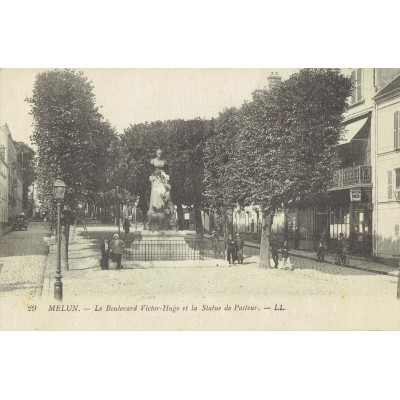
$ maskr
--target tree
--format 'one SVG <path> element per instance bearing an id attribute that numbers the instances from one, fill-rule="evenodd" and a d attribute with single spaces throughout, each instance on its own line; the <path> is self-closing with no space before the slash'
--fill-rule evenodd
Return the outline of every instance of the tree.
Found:
<path id="1" fill-rule="evenodd" d="M 211 171 L 222 170 L 223 179 L 219 181 L 225 194 L 224 203 L 231 204 L 235 202 L 241 206 L 250 205 L 259 205 L 262 215 L 262 231 L 260 251 L 260 266 L 264 267 L 269 266 L 269 240 L 273 218 L 276 213 L 289 205 L 293 207 L 325 192 L 338 163 L 335 147 L 340 139 L 342 116 L 347 106 L 346 101 L 351 89 L 351 81 L 333 69 L 303 69 L 273 89 L 254 92 L 252 101 L 244 104 L 240 111 L 241 119 L 238 124 L 232 124 L 228 126 L 240 126 L 234 132 L 232 142 L 236 150 L 234 154 L 225 149 L 218 157 L 223 160 L 225 156 L 229 160 L 223 165 L 211 166 Z M 214 155 L 210 152 L 208 160 Z M 212 182 L 210 177 L 206 182 Z"/>
<path id="2" fill-rule="evenodd" d="M 29 147 L 28 145 L 23 142 L 15 142 L 15 146 L 17 150 L 17 160 L 22 169 L 23 181 L 23 209 L 26 210 L 29 205 L 29 201 L 28 196 L 29 188 L 35 180 L 35 164 L 34 160 L 35 154 L 34 150 Z"/>
<path id="3" fill-rule="evenodd" d="M 74 214 L 82 203 L 89 201 L 99 190 L 99 171 L 103 171 L 103 157 L 107 157 L 107 143 L 114 134 L 109 124 L 104 121 L 95 104 L 95 96 L 93 92 L 93 86 L 83 74 L 84 73 L 68 69 L 50 71 L 38 74 L 34 84 L 32 97 L 26 100 L 31 104 L 31 111 L 34 121 L 34 130 L 31 138 L 37 147 L 37 177 L 40 198 L 44 208 L 54 215 L 55 205 L 53 193 L 53 182 L 58 177 L 62 178 L 68 187 L 65 198 L 65 204 L 70 211 L 65 211 L 65 233 L 64 242 L 67 247 L 69 231 L 70 216 Z"/>
<path id="4" fill-rule="evenodd" d="M 208 121 L 201 119 L 195 119 L 186 121 L 180 120 L 172 121 L 173 127 L 171 140 L 169 144 L 171 161 L 171 183 L 173 188 L 172 195 L 172 199 L 178 210 L 178 221 L 180 224 L 179 228 L 183 229 L 183 215 L 179 215 L 183 205 L 192 206 L 194 213 L 197 234 L 203 235 L 203 226 L 201 212 L 202 205 L 204 204 L 203 198 L 204 188 L 204 150 L 205 144 L 212 131 L 212 124 Z"/>
<path id="5" fill-rule="evenodd" d="M 223 227 L 220 227 L 225 235 L 229 229 L 227 221 L 227 209 L 233 210 L 238 204 L 239 199 L 237 190 L 239 175 L 237 175 L 234 166 L 237 161 L 238 136 L 243 124 L 243 116 L 240 109 L 232 107 L 221 112 L 216 120 L 212 121 L 213 127 L 213 133 L 208 139 L 205 144 L 204 151 L 205 164 L 204 181 L 204 192 L 206 204 L 214 210 L 223 220 Z"/>

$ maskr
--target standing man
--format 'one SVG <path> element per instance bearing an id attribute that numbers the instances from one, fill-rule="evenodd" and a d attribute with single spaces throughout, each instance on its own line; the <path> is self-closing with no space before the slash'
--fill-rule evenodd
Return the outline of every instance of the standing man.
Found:
<path id="1" fill-rule="evenodd" d="M 125 218 L 123 224 L 123 228 L 125 232 L 125 238 L 127 238 L 130 230 L 130 226 L 131 226 L 130 222 L 128 218 Z"/>
<path id="2" fill-rule="evenodd" d="M 243 264 L 243 257 L 244 259 L 243 253 L 244 245 L 244 241 L 241 237 L 239 233 L 237 233 L 236 236 L 236 257 L 238 261 L 238 263 Z"/>
<path id="3" fill-rule="evenodd" d="M 219 238 L 216 233 L 216 231 L 212 231 L 211 236 L 210 238 L 211 242 L 212 249 L 214 256 L 220 255 L 220 250 L 218 246 L 218 242 Z"/>
<path id="4" fill-rule="evenodd" d="M 320 238 L 319 241 L 317 249 L 317 260 L 323 262 L 324 262 L 325 253 L 327 249 L 327 233 L 326 228 L 323 228 L 323 230 Z"/>
<path id="5" fill-rule="evenodd" d="M 121 261 L 124 248 L 124 242 L 120 239 L 118 234 L 113 234 L 113 239 L 110 244 L 110 250 L 112 253 L 114 257 L 114 259 L 117 263 L 117 265 L 116 269 L 120 269 L 122 268 Z"/>
<path id="6" fill-rule="evenodd" d="M 342 232 L 341 234 L 340 232 L 337 245 L 337 253 L 338 253 L 342 263 L 344 264 L 346 260 L 347 246 L 347 241 Z"/>
<path id="7" fill-rule="evenodd" d="M 234 239 L 233 238 L 232 234 L 229 234 L 228 237 L 226 244 L 227 259 L 229 263 L 229 265 L 233 264 L 236 256 L 236 243 Z"/>

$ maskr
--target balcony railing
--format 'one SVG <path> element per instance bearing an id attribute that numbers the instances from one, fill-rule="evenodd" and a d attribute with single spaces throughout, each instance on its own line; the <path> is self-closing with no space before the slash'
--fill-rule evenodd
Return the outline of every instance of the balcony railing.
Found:
<path id="1" fill-rule="evenodd" d="M 368 184 L 372 182 L 371 174 L 372 176 L 372 170 L 371 166 L 364 165 L 360 166 L 346 168 L 337 170 L 334 174 L 333 183 L 333 187 L 349 186 L 359 184 Z"/>

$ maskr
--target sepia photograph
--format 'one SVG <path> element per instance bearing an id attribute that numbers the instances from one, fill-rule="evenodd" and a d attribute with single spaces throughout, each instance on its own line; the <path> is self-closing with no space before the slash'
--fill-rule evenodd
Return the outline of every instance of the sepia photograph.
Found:
<path id="1" fill-rule="evenodd" d="M 400 328 L 400 321 L 390 315 L 400 310 L 400 68 L 94 69 L 6 69 L 0 69 L 0 330 L 43 330 L 392 330 Z"/>
<path id="2" fill-rule="evenodd" d="M 0 82 L 0 367 L 2 398 L 9 400 L 24 398 L 155 399 L 166 398 L 198 400 L 211 399 L 397 399 L 397 345 L 400 327 L 400 75 L 395 50 L 398 46 L 398 6 L 386 0 L 375 5 L 340 0 L 326 6 L 314 0 L 274 2 L 261 0 L 239 1 L 79 1 L 24 1 L 2 2 Z"/>

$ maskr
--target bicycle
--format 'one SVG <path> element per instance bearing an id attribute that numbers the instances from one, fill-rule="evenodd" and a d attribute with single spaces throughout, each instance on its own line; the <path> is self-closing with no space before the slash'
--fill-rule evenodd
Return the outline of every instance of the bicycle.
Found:
<path id="1" fill-rule="evenodd" d="M 333 255 L 333 257 L 332 264 L 337 265 L 344 266 L 348 266 L 350 261 L 350 259 L 347 248 L 344 250 L 340 248 L 339 248 L 337 249 L 336 249 Z"/>

